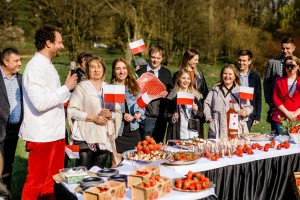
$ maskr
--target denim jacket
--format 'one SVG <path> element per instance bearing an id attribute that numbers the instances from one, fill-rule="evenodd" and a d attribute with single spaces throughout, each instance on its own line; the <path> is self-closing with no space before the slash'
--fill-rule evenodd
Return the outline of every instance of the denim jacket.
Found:
<path id="1" fill-rule="evenodd" d="M 134 120 L 131 122 L 130 123 L 130 129 L 131 131 L 135 130 L 139 128 L 139 122 L 145 119 L 145 113 L 144 109 L 140 108 L 137 103 L 137 100 L 140 95 L 141 95 L 139 91 L 139 94 L 136 96 L 135 96 L 129 92 L 127 85 L 125 89 L 125 95 L 126 101 L 128 108 L 129 112 L 132 116 L 136 113 L 134 112 L 138 112 L 141 114 L 141 118 L 138 120 Z M 123 121 L 118 135 L 121 136 L 123 132 Z M 121 110 L 124 115 L 125 112 L 125 108 L 124 104 L 120 104 L 121 108 L 122 108 Z"/>

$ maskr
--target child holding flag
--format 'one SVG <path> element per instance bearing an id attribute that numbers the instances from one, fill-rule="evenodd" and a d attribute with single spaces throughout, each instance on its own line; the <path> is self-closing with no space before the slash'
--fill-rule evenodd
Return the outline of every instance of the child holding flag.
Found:
<path id="1" fill-rule="evenodd" d="M 181 69 L 178 74 L 174 89 L 170 93 L 167 97 L 167 105 L 165 117 L 167 118 L 169 122 L 167 134 L 167 139 L 187 139 L 195 137 L 203 137 L 203 132 L 200 132 L 200 123 L 202 123 L 200 119 L 203 117 L 203 107 L 201 101 L 202 95 L 192 86 L 191 79 L 188 69 Z M 197 128 L 192 129 L 192 127 L 188 125 L 192 123 L 195 124 Z"/>

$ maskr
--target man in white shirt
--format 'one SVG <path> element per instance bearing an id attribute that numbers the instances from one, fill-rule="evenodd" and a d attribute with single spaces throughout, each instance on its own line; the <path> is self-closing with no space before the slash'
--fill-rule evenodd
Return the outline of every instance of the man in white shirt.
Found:
<path id="1" fill-rule="evenodd" d="M 19 136 L 26 141 L 26 149 L 29 153 L 28 162 L 28 173 L 22 193 L 22 200 L 47 199 L 55 199 L 54 194 L 54 182 L 52 176 L 57 173 L 64 165 L 65 131 L 65 116 L 63 104 L 69 99 L 72 90 L 77 86 L 77 74 L 71 76 L 70 71 L 66 79 L 65 85 L 61 86 L 59 76 L 54 66 L 51 62 L 52 58 L 59 56 L 60 51 L 64 48 L 60 31 L 57 27 L 45 26 L 36 31 L 35 38 L 35 45 L 38 51 L 28 63 L 23 76 L 23 82 L 22 87 L 23 91 L 24 113 L 24 118 L 20 130 Z"/>

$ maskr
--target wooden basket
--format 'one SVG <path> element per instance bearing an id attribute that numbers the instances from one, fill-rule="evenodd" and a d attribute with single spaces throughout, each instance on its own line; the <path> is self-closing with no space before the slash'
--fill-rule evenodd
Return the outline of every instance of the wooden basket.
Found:
<path id="1" fill-rule="evenodd" d="M 300 186 L 297 185 L 297 180 L 296 182 L 297 177 L 299 180 L 300 176 L 300 172 L 294 172 L 294 174 L 292 176 L 292 183 L 296 198 L 298 199 L 296 200 L 300 200 Z"/>

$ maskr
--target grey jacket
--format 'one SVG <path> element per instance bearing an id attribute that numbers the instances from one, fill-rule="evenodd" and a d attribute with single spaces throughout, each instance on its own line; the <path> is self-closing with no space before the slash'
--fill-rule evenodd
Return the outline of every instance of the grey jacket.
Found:
<path id="1" fill-rule="evenodd" d="M 273 92 L 273 88 L 275 80 L 278 77 L 280 77 L 280 73 L 281 69 L 280 68 L 282 60 L 284 59 L 282 55 L 268 61 L 268 66 L 266 70 L 264 79 L 263 83 L 264 93 L 266 103 L 271 104 L 272 106 L 273 102 L 272 97 Z"/>
<path id="2" fill-rule="evenodd" d="M 234 99 L 234 108 L 237 112 L 242 108 L 247 111 L 248 114 L 252 113 L 253 108 L 250 104 L 249 100 L 240 99 L 240 103 L 232 96 L 234 95 L 239 100 L 239 92 L 240 88 L 237 84 L 232 90 L 232 94 L 228 94 L 225 98 L 219 86 L 213 86 L 209 92 L 204 102 L 204 113 L 206 120 L 212 120 L 209 124 L 209 138 L 215 138 L 217 133 L 219 133 L 221 137 L 227 137 L 227 112 L 229 109 L 229 101 Z M 239 116 L 239 133 L 247 133 L 249 132 L 245 121 Z"/>
<path id="3" fill-rule="evenodd" d="M 0 143 L 3 141 L 6 135 L 6 128 L 10 112 L 10 106 L 9 102 L 5 85 L 1 72 L 0 73 Z M 22 74 L 16 73 L 17 78 L 21 93 L 21 97 L 22 95 Z M 22 122 L 23 116 L 23 101 L 22 103 L 20 123 Z"/>

